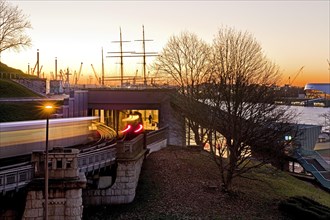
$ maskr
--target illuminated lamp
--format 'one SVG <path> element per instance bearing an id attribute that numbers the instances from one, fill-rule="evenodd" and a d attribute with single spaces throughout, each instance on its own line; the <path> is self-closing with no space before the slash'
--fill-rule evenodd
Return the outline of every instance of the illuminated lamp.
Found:
<path id="1" fill-rule="evenodd" d="M 49 136 L 49 118 L 53 110 L 53 106 L 48 104 L 44 106 L 44 110 L 46 114 L 46 139 L 45 158 L 44 166 L 45 172 L 45 203 L 44 208 L 45 210 L 44 215 L 44 219 L 47 220 L 48 220 L 48 187 L 49 189 L 48 182 L 48 178 L 49 180 L 48 173 L 48 154 Z"/>
<path id="2" fill-rule="evenodd" d="M 286 141 L 291 141 L 292 140 L 292 136 L 288 135 L 286 135 L 285 138 Z"/>
<path id="3" fill-rule="evenodd" d="M 138 129 L 135 130 L 134 133 L 138 133 L 139 132 L 143 129 L 143 125 L 141 124 L 140 123 Z"/>

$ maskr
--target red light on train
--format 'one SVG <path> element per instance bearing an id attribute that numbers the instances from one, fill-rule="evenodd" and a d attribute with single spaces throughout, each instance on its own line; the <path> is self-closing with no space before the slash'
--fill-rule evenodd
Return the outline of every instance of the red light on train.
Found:
<path id="1" fill-rule="evenodd" d="M 127 127 L 123 130 L 120 132 L 124 133 L 128 132 L 132 127 L 131 125 L 127 125 Z"/>
<path id="2" fill-rule="evenodd" d="M 134 133 L 138 133 L 138 132 L 142 131 L 143 127 L 143 125 L 141 124 L 139 124 L 138 127 L 134 132 Z"/>

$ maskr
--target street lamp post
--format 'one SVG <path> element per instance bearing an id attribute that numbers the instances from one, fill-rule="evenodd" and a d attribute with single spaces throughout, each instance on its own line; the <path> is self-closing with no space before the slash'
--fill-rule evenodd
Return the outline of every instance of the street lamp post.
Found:
<path id="1" fill-rule="evenodd" d="M 54 107 L 50 105 L 46 105 L 44 108 L 46 112 L 46 140 L 45 157 L 44 167 L 45 173 L 45 207 L 44 205 L 45 210 L 44 214 L 45 220 L 48 220 L 48 178 L 49 180 L 48 173 L 48 154 L 49 136 L 49 119 L 51 111 L 53 108 Z"/>

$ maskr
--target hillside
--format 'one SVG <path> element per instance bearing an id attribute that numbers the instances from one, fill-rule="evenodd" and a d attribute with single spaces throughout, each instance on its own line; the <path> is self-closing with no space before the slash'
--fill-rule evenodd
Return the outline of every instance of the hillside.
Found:
<path id="1" fill-rule="evenodd" d="M 40 119 L 41 117 L 38 111 L 40 103 L 36 102 L 5 102 L 1 100 L 2 99 L 7 100 L 5 99 L 20 98 L 37 98 L 41 96 L 24 87 L 10 80 L 6 79 L 0 79 L 0 123 L 1 122 L 19 121 Z"/>
<path id="2" fill-rule="evenodd" d="M 24 87 L 19 84 L 12 81 L 8 79 L 0 79 L 0 98 L 15 98 L 22 97 L 20 98 L 33 97 L 39 97 L 41 96 Z"/>
<path id="3" fill-rule="evenodd" d="M 215 164 L 207 153 L 180 147 L 171 146 L 151 154 L 144 161 L 136 193 L 136 198 L 131 204 L 93 207 L 84 207 L 83 219 L 89 220 L 110 219 L 290 219 L 279 211 L 278 206 L 281 201 L 293 196 L 303 195 L 330 207 L 330 198 L 328 193 L 310 183 L 299 180 L 284 172 L 279 171 L 269 166 L 261 168 L 250 173 L 244 178 L 238 178 L 234 180 L 234 191 L 230 193 L 224 193 L 219 189 L 220 177 Z"/>
<path id="4" fill-rule="evenodd" d="M 20 77 L 29 78 L 36 78 L 36 76 L 28 75 L 29 74 L 24 74 L 21 70 L 10 67 L 5 64 L 0 62 L 0 98 L 11 98 L 16 97 L 14 98 L 21 97 L 39 97 L 41 96 L 37 94 L 28 89 L 27 89 L 19 84 L 12 81 L 8 79 L 8 75 L 6 74 L 16 74 Z"/>
<path id="5" fill-rule="evenodd" d="M 40 95 L 9 79 L 5 78 L 0 78 L 0 122 L 20 121 L 27 120 L 33 120 L 41 118 L 38 108 L 39 108 L 40 103 L 34 102 L 6 102 L 2 100 L 17 98 L 36 98 L 40 97 Z M 35 76 L 31 76 L 23 73 L 22 71 L 8 66 L 0 62 L 0 72 L 2 77 L 7 77 L 6 73 L 17 74 L 23 77 L 30 78 L 35 78 Z"/>
<path id="6" fill-rule="evenodd" d="M 16 69 L 12 67 L 10 67 L 5 64 L 0 62 L 0 73 L 7 73 L 18 74 L 24 77 L 29 78 L 36 78 L 36 76 L 34 76 L 23 73 L 24 72 L 18 69 Z"/>

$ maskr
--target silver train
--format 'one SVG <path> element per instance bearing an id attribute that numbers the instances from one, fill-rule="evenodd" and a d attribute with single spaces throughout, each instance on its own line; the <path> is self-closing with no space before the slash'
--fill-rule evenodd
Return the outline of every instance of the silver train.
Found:
<path id="1" fill-rule="evenodd" d="M 0 123 L 0 159 L 28 154 L 36 150 L 45 150 L 46 136 L 46 120 L 36 120 L 32 121 L 28 121 L 12 122 Z M 86 143 L 92 140 L 93 136 L 95 135 L 96 129 L 92 124 L 92 122 L 98 120 L 98 117 L 79 117 L 75 118 L 49 119 L 49 150 L 56 146 L 67 147 Z"/>

